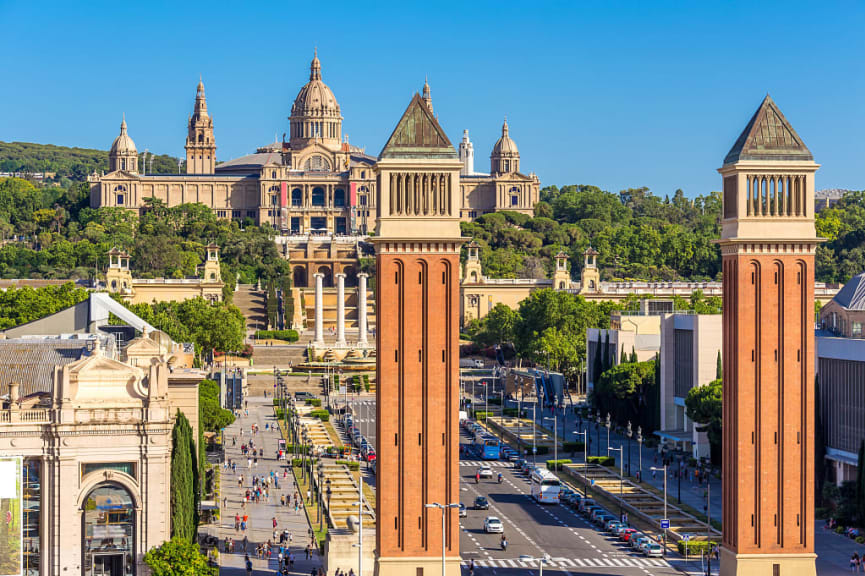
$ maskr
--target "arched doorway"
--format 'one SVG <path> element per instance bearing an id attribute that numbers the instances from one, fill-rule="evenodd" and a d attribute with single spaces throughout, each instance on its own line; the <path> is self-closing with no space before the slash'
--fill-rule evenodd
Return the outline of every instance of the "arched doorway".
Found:
<path id="1" fill-rule="evenodd" d="M 298 288 L 303 288 L 307 287 L 307 278 L 306 271 L 303 266 L 295 266 L 293 273 L 293 287 Z"/>
<path id="2" fill-rule="evenodd" d="M 333 281 L 331 271 L 328 266 L 320 266 L 318 269 L 318 273 L 323 274 L 322 283 L 323 281 L 323 287 L 333 287 Z"/>
<path id="3" fill-rule="evenodd" d="M 84 559 L 83 575 L 88 576 L 135 576 L 134 544 L 136 536 L 135 525 L 135 506 L 131 495 L 124 487 L 110 482 L 96 487 L 87 496 L 82 507 L 82 548 Z"/>

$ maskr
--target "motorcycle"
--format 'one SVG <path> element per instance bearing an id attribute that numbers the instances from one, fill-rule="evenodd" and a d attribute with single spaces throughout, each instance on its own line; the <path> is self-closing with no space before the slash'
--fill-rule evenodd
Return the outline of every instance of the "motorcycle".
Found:
<path id="1" fill-rule="evenodd" d="M 508 540 L 504 537 L 502 537 L 501 544 L 501 549 L 504 551 L 506 551 L 508 546 Z"/>
<path id="2" fill-rule="evenodd" d="M 501 484 L 502 484 L 503 480 L 503 476 L 500 472 L 498 475 L 498 483 Z"/>

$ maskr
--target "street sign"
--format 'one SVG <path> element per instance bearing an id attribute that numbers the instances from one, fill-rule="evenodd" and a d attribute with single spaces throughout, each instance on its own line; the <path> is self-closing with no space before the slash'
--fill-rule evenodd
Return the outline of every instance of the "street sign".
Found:
<path id="1" fill-rule="evenodd" d="M 339 394 L 344 395 L 346 394 L 346 386 L 342 385 L 339 388 Z"/>
<path id="2" fill-rule="evenodd" d="M 663 519 L 661 520 L 660 521 L 660 528 L 666 530 L 670 528 L 670 523 L 669 519 Z"/>

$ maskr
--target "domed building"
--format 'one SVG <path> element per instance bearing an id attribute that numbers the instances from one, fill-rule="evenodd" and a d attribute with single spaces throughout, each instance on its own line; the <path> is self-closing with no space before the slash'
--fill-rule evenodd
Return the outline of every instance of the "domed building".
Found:
<path id="1" fill-rule="evenodd" d="M 366 153 L 365 148 L 350 145 L 343 131 L 341 108 L 332 88 L 323 80 L 323 67 L 316 51 L 309 65 L 309 79 L 298 92 L 291 105 L 288 130 L 281 139 L 257 148 L 254 153 L 217 163 L 213 115 L 209 114 L 203 80 L 197 85 L 192 114 L 188 118 L 185 146 L 186 161 L 181 174 L 149 174 L 146 157 L 138 170 L 138 152 L 127 131 L 125 119 L 110 152 L 109 173 L 91 175 L 91 207 L 112 206 L 141 210 L 147 197 L 154 197 L 171 206 L 187 203 L 202 203 L 215 210 L 217 217 L 270 225 L 279 231 L 285 254 L 297 268 L 296 285 L 312 285 L 315 272 L 322 272 L 329 278 L 346 271 L 350 283 L 357 268 L 356 258 L 340 256 L 340 248 L 329 248 L 326 264 L 310 256 L 322 250 L 299 246 L 300 239 L 351 243 L 350 238 L 363 237 L 376 227 L 376 156 Z M 520 173 L 519 152 L 505 125 L 492 153 L 490 174 L 474 173 L 472 145 L 466 130 L 459 152 L 464 165 L 461 176 L 461 218 L 466 221 L 496 210 L 515 210 L 531 215 L 539 193 L 538 177 Z M 429 82 L 424 83 L 421 102 L 433 113 Z"/>

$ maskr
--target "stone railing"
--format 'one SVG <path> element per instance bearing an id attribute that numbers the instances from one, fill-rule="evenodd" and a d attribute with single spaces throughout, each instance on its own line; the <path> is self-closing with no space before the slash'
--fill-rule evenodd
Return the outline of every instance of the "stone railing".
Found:
<path id="1" fill-rule="evenodd" d="M 8 410 L 0 412 L 0 424 L 25 423 L 50 423 L 52 420 L 51 410 L 47 408 L 40 409 Z"/>

